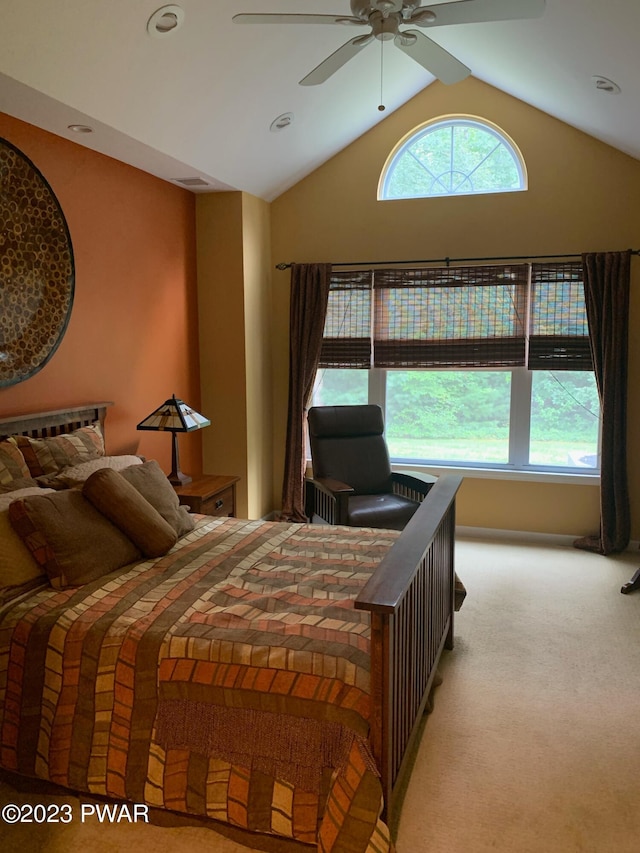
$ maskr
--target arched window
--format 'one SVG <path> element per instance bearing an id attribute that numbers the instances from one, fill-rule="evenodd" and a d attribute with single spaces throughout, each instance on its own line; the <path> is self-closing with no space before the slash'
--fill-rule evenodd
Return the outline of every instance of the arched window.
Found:
<path id="1" fill-rule="evenodd" d="M 524 161 L 514 142 L 502 131 L 491 123 L 476 117 L 451 116 L 428 122 L 404 137 L 391 153 L 382 171 L 377 198 L 383 200 L 455 195 L 508 192 L 526 190 L 526 170 Z"/>

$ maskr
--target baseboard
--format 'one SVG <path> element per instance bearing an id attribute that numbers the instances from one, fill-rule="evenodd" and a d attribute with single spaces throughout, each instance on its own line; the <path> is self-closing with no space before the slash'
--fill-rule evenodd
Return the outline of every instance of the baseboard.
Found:
<path id="1" fill-rule="evenodd" d="M 279 518 L 279 514 L 276 510 L 272 511 L 266 515 L 261 517 L 260 520 L 263 521 L 277 521 Z"/>
<path id="2" fill-rule="evenodd" d="M 503 529 L 485 528 L 456 525 L 456 537 L 475 539 L 513 541 L 523 544 L 529 543 L 539 545 L 572 547 L 575 540 L 580 538 L 580 534 L 569 535 L 565 534 L 554 534 L 529 531 L 522 531 Z M 640 540 L 631 540 L 625 550 L 630 552 L 637 551 L 640 547 Z"/>
<path id="3" fill-rule="evenodd" d="M 572 546 L 578 535 L 555 534 L 503 529 L 485 528 L 456 525 L 456 537 L 489 540 L 517 541 L 523 544 L 528 543 L 539 545 Z"/>

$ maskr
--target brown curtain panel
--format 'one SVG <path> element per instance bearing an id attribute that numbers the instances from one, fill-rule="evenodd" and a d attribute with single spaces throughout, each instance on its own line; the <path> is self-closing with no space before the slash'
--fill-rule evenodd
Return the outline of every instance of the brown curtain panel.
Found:
<path id="1" fill-rule="evenodd" d="M 281 519 L 286 521 L 303 522 L 307 520 L 304 511 L 304 488 L 306 409 L 310 400 L 321 351 L 330 284 L 331 264 L 293 264 L 291 272 L 290 336 L 290 359 L 288 413 Z"/>
<path id="2" fill-rule="evenodd" d="M 602 420 L 601 441 L 600 534 L 579 539 L 574 543 L 577 547 L 607 555 L 625 550 L 630 538 L 630 515 L 626 460 L 626 450 L 628 319 L 631 251 L 615 253 L 591 253 L 583 255 L 583 274 L 590 341 L 595 375 L 600 399 Z"/>

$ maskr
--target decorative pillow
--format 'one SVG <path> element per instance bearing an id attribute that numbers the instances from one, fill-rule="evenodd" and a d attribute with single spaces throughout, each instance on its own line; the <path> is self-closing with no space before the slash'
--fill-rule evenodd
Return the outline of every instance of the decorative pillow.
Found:
<path id="1" fill-rule="evenodd" d="M 95 422 L 93 425 L 81 428 L 70 433 L 46 438 L 34 438 L 27 436 L 12 436 L 9 440 L 22 452 L 30 473 L 26 476 L 36 477 L 56 473 L 67 467 L 100 457 L 105 455 L 104 439 L 99 422 Z"/>
<path id="2" fill-rule="evenodd" d="M 0 495 L 9 494 L 21 489 L 32 488 L 40 489 L 47 486 L 46 485 L 32 478 L 18 478 L 5 485 L 0 485 Z"/>
<path id="3" fill-rule="evenodd" d="M 77 465 L 66 467 L 56 474 L 44 475 L 38 478 L 38 484 L 58 490 L 65 488 L 80 487 L 96 471 L 106 468 L 119 471 L 132 465 L 140 465 L 143 461 L 139 456 L 131 455 L 123 455 L 119 456 L 104 456 L 81 463 Z"/>
<path id="4" fill-rule="evenodd" d="M 0 442 L 0 487 L 10 487 L 13 482 L 20 480 L 29 479 L 31 475 L 24 456 L 19 448 L 14 444 L 12 440 L 4 440 Z"/>
<path id="5" fill-rule="evenodd" d="M 185 506 L 180 506 L 178 497 L 156 460 L 149 460 L 141 465 L 129 467 L 120 472 L 123 477 L 134 486 L 171 526 L 179 538 L 194 529 L 194 520 Z"/>
<path id="6" fill-rule="evenodd" d="M 88 502 L 79 490 L 72 489 L 25 497 L 12 502 L 8 509 L 10 522 L 37 562 L 45 571 L 52 586 L 57 589 L 88 583 L 139 559 L 141 554 L 132 541 Z"/>
<path id="7" fill-rule="evenodd" d="M 34 494 L 43 494 L 44 490 L 35 486 L 0 495 L 0 602 L 4 602 L 14 596 L 19 594 L 40 583 L 47 580 L 46 575 L 41 567 L 36 563 L 31 554 L 11 525 L 8 512 L 10 504 L 18 499 Z"/>
<path id="8" fill-rule="evenodd" d="M 177 540 L 176 531 L 144 497 L 141 493 L 118 472 L 111 469 L 107 468 L 94 472 L 86 481 L 81 491 L 93 506 L 130 538 L 146 557 L 158 557 L 167 553 Z"/>

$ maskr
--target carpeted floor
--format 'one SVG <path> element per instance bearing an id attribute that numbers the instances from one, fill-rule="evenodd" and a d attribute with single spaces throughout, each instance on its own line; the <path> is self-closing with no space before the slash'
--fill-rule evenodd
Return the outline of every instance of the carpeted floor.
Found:
<path id="1" fill-rule="evenodd" d="M 397 853 L 638 853 L 640 844 L 640 592 L 624 597 L 619 591 L 640 561 L 640 553 L 607 558 L 560 546 L 535 546 L 464 538 L 457 541 L 457 569 L 469 593 L 456 621 L 456 649 L 445 654 L 442 666 L 443 683 L 435 693 L 434 711 L 425 722 L 397 828 Z M 102 825 L 93 819 L 82 825 L 77 819 L 67 825 L 33 826 L 0 826 L 0 848 L 8 853 L 124 853 L 130 850 L 179 853 L 206 850 L 218 853 L 242 853 L 244 845 L 204 828 L 165 828 L 147 825 Z M 0 780 L 1 802 L 45 802 L 43 795 L 29 795 Z M 54 801 L 74 803 L 77 815 L 78 800 L 61 797 Z"/>
<path id="2" fill-rule="evenodd" d="M 456 649 L 445 657 L 433 714 L 427 721 L 406 795 L 397 837 L 399 853 L 484 853 L 488 851 L 524 853 L 637 853 L 640 846 L 640 593 L 624 597 L 619 590 L 640 560 L 640 555 L 605 558 L 566 547 L 526 547 L 522 545 L 461 540 L 457 549 L 457 568 L 469 592 L 456 624 Z"/>

